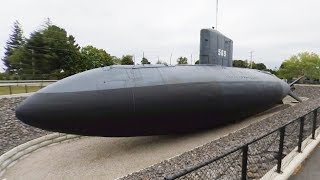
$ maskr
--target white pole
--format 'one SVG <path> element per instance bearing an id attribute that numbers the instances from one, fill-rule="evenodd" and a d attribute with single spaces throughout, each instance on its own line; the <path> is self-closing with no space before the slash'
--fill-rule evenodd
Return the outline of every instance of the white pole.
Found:
<path id="1" fill-rule="evenodd" d="M 218 0 L 216 0 L 216 28 L 218 31 L 218 4 L 219 6 Z"/>
<path id="2" fill-rule="evenodd" d="M 250 52 L 250 67 L 252 70 L 253 62 L 253 55 L 254 51 L 250 51 L 249 54 Z"/>
<path id="3" fill-rule="evenodd" d="M 134 67 L 136 64 L 135 59 L 135 55 L 133 55 L 134 63 Z"/>

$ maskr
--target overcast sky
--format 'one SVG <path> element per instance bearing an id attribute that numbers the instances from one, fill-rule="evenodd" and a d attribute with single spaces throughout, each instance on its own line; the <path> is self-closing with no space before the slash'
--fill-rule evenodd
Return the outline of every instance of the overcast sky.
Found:
<path id="1" fill-rule="evenodd" d="M 75 36 L 78 43 L 82 46 L 91 45 L 104 49 L 112 55 L 119 56 L 126 54 L 132 54 L 140 61 L 144 51 L 146 57 L 154 63 L 159 59 L 169 63 L 171 52 L 173 65 L 179 56 L 187 56 L 190 62 L 191 53 L 194 60 L 199 58 L 199 49 L 200 29 L 215 26 L 215 8 L 216 0 L 90 0 L 5 0 L 1 2 L 0 13 L 0 57 L 3 57 L 5 44 L 12 30 L 13 21 L 17 20 L 21 23 L 26 37 L 33 31 L 40 28 L 46 18 L 50 18 L 54 24 L 66 29 L 68 33 Z M 258 62 L 263 62 L 270 68 L 279 67 L 282 61 L 299 52 L 310 51 L 320 54 L 320 0 L 219 0 L 219 21 L 218 30 L 234 41 L 234 59 L 250 59 L 249 51 L 254 51 L 253 59 Z"/>

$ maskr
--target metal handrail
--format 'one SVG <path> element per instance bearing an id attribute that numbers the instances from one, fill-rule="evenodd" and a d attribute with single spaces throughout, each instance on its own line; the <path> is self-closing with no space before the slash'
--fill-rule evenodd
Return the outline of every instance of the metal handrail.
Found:
<path id="1" fill-rule="evenodd" d="M 309 111 L 305 114 L 293 120 L 274 130 L 255 139 L 247 143 L 228 152 L 222 155 L 197 164 L 197 165 L 190 167 L 188 167 L 177 173 L 172 175 L 168 175 L 168 176 L 164 178 L 167 180 L 171 180 L 176 179 L 188 174 L 201 168 L 205 166 L 221 159 L 237 151 L 242 150 L 242 175 L 241 179 L 246 180 L 247 178 L 247 170 L 248 152 L 248 146 L 266 137 L 278 131 L 280 131 L 280 136 L 279 149 L 277 159 L 277 168 L 276 172 L 281 174 L 281 170 L 283 153 L 284 142 L 285 130 L 287 126 L 299 120 L 300 120 L 300 124 L 298 148 L 298 152 L 301 153 L 301 148 L 303 137 L 303 130 L 305 118 L 308 114 L 313 113 L 312 130 L 312 139 L 315 139 L 315 135 L 317 119 L 317 112 L 320 108 L 320 107 L 318 107 L 314 109 Z"/>

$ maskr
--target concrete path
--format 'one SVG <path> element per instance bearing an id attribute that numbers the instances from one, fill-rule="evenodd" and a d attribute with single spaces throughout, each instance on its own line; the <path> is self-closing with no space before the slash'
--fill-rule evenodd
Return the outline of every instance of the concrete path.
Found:
<path id="1" fill-rule="evenodd" d="M 298 173 L 294 175 L 288 180 L 319 180 L 320 178 L 320 145 L 317 146 L 317 147 L 312 153 L 301 166 L 302 166 L 301 169 L 297 169 Z"/>
<path id="2" fill-rule="evenodd" d="M 41 149 L 33 153 L 8 169 L 2 178 L 11 179 L 115 179 L 150 166 L 154 164 L 173 157 L 205 144 L 251 124 L 259 121 L 276 113 L 274 111 L 269 113 L 259 115 L 245 120 L 239 123 L 230 125 L 219 129 L 214 129 L 204 132 L 185 135 L 167 136 L 134 137 L 124 138 L 116 138 L 90 137 Z M 282 108 L 277 108 L 278 111 Z"/>

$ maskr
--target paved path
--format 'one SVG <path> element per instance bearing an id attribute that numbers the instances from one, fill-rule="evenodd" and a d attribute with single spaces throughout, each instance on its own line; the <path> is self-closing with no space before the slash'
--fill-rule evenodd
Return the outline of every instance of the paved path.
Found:
<path id="1" fill-rule="evenodd" d="M 307 159 L 302 165 L 302 167 L 297 174 L 293 175 L 289 180 L 319 180 L 320 178 L 320 145 L 317 146 L 317 147 Z"/>
<path id="2" fill-rule="evenodd" d="M 6 172 L 2 178 L 13 179 L 115 179 L 150 166 L 154 164 L 173 157 L 212 141 L 251 124 L 261 120 L 274 114 L 273 112 L 246 119 L 240 123 L 229 125 L 225 127 L 204 132 L 185 135 L 140 137 L 118 138 L 90 137 L 70 142 L 47 147 L 41 149 L 33 153 L 10 168 Z"/>

